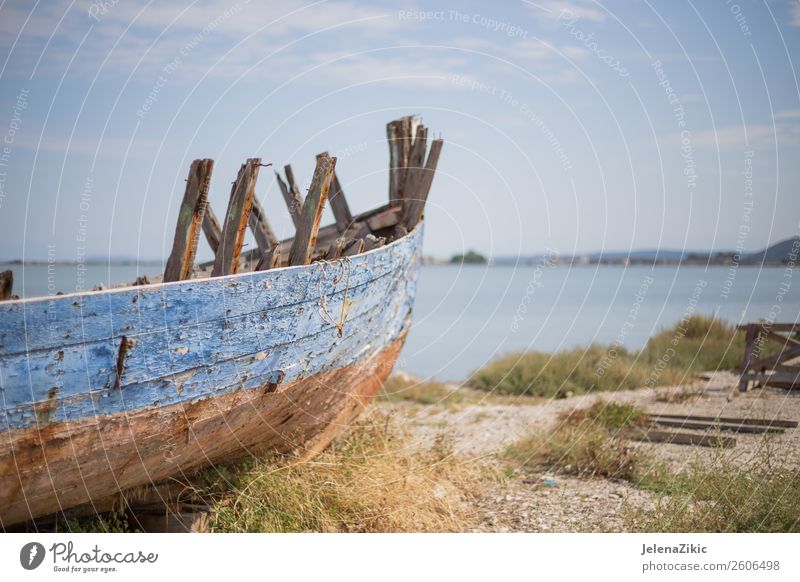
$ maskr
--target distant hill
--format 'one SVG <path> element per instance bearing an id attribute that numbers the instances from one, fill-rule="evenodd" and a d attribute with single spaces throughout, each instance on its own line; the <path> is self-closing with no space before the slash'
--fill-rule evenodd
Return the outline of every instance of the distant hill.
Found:
<path id="1" fill-rule="evenodd" d="M 777 243 L 761 251 L 743 256 L 743 260 L 747 262 L 759 263 L 764 262 L 778 262 L 787 263 L 791 260 L 797 261 L 800 250 L 800 237 L 794 237 Z"/>
<path id="2" fill-rule="evenodd" d="M 561 263 L 595 264 L 599 263 L 618 264 L 674 264 L 678 263 L 727 265 L 732 263 L 735 256 L 735 251 L 717 251 L 712 254 L 708 251 L 663 249 L 655 250 L 604 251 L 581 254 L 573 256 L 561 255 L 557 261 Z M 774 264 L 787 263 L 792 260 L 797 261 L 800 254 L 800 237 L 794 237 L 777 243 L 758 252 L 743 254 L 739 262 L 743 264 L 758 264 L 767 263 Z M 542 263 L 548 255 L 530 255 L 521 257 L 507 256 L 494 257 L 491 262 L 495 265 L 518 265 Z"/>

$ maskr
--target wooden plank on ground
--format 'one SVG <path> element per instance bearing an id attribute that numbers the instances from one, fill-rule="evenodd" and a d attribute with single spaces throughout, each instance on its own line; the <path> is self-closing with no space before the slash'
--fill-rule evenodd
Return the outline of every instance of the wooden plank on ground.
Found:
<path id="1" fill-rule="evenodd" d="M 191 165 L 182 202 L 179 211 L 172 249 L 164 271 L 163 282 L 169 282 L 190 279 L 192 275 L 198 240 L 206 211 L 209 186 L 214 163 L 212 159 L 199 159 L 193 161 Z"/>
<path id="2" fill-rule="evenodd" d="M 337 229 L 340 233 L 345 232 L 354 219 L 350 210 L 337 176 L 336 172 L 334 171 L 331 183 L 329 198 L 329 203 L 335 218 Z M 317 155 L 318 160 L 321 155 L 328 155 L 328 151 Z"/>
<path id="3" fill-rule="evenodd" d="M 666 443 L 682 445 L 693 445 L 709 447 L 715 447 L 730 448 L 734 447 L 736 443 L 736 439 L 729 437 L 725 437 L 713 435 L 700 435 L 692 433 L 670 431 L 648 430 L 631 430 L 624 433 L 626 438 L 633 440 L 656 443 Z"/>
<path id="4" fill-rule="evenodd" d="M 337 158 L 323 155 L 318 158 L 311 185 L 303 203 L 302 214 L 302 222 L 297 230 L 289 253 L 288 262 L 289 266 L 310 264 L 317 240 L 322 212 L 329 193 L 332 178 Z"/>
<path id="5" fill-rule="evenodd" d="M 689 430 L 720 430 L 733 432 L 759 434 L 762 433 L 775 433 L 784 432 L 784 428 L 775 426 L 755 425 L 740 423 L 726 423 L 711 421 L 693 421 L 682 419 L 674 419 L 651 416 L 651 421 L 659 425 L 686 429 Z"/>
<path id="6" fill-rule="evenodd" d="M 203 231 L 207 241 L 215 256 L 219 247 L 222 235 L 222 231 L 218 220 L 209 203 L 207 204 L 203 221 Z"/>
<path id="7" fill-rule="evenodd" d="M 443 144 L 443 140 L 437 139 L 432 142 L 426 163 L 416 190 L 404 204 L 403 225 L 410 231 L 418 224 L 422 217 L 427 199 L 432 183 L 437 166 Z"/>
<path id="8" fill-rule="evenodd" d="M 12 298 L 13 282 L 13 273 L 11 270 L 7 270 L 0 273 L 0 301 L 8 300 Z"/>
<path id="9" fill-rule="evenodd" d="M 302 221 L 302 212 L 303 200 L 298 189 L 289 187 L 281 178 L 280 174 L 276 171 L 275 173 L 277 181 L 288 210 L 292 219 L 295 229 L 298 229 Z M 286 165 L 285 169 L 287 176 L 291 175 L 293 180 L 293 174 L 291 170 L 291 165 Z"/>
<path id="10" fill-rule="evenodd" d="M 657 414 L 650 416 L 668 419 L 680 419 L 690 421 L 701 421 L 718 422 L 734 424 L 747 424 L 757 426 L 772 426 L 788 428 L 794 428 L 798 427 L 798 421 L 783 419 L 755 418 L 718 417 L 712 416 L 685 415 L 669 414 Z"/>
<path id="11" fill-rule="evenodd" d="M 220 245 L 216 255 L 211 277 L 237 273 L 239 266 L 239 259 L 253 201 L 256 182 L 261 162 L 260 158 L 249 159 L 241 167 L 233 187 L 223 227 Z"/>
<path id="12" fill-rule="evenodd" d="M 264 210 L 257 198 L 254 194 L 249 220 L 249 225 L 253 234 L 259 249 L 263 252 L 273 248 L 279 242 L 268 221 Z"/>

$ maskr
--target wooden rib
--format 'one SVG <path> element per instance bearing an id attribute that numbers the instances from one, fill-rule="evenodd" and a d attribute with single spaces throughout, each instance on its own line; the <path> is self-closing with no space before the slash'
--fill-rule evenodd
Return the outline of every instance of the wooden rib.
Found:
<path id="1" fill-rule="evenodd" d="M 412 147 L 409 153 L 408 166 L 405 173 L 403 189 L 403 197 L 402 204 L 404 208 L 416 198 L 419 186 L 425 167 L 425 159 L 427 147 L 427 128 L 420 124 L 417 128 Z"/>
<path id="2" fill-rule="evenodd" d="M 192 275 L 198 240 L 206 209 L 208 192 L 214 161 L 209 159 L 199 159 L 192 162 L 187 180 L 185 191 L 179 212 L 171 254 L 167 261 L 163 278 L 164 282 L 178 281 L 189 279 Z"/>
<path id="3" fill-rule="evenodd" d="M 258 158 L 249 159 L 241 167 L 237 178 L 233 185 L 222 233 L 221 242 L 215 258 L 214 266 L 211 273 L 212 277 L 237 273 L 239 266 L 239 260 L 250 213 L 252 207 L 256 182 L 261 160 Z"/>
<path id="4" fill-rule="evenodd" d="M 278 242 L 274 246 L 264 251 L 254 269 L 256 271 L 268 270 L 277 266 L 280 262 L 280 246 Z"/>
<path id="5" fill-rule="evenodd" d="M 263 208 L 254 194 L 252 206 L 249 218 L 249 224 L 259 249 L 263 252 L 268 250 L 277 245 L 279 241 L 270 226 Z"/>
<path id="6" fill-rule="evenodd" d="M 432 142 L 429 154 L 416 191 L 406 202 L 404 209 L 403 224 L 410 231 L 418 224 L 422 217 L 427 199 L 438 163 L 439 158 L 443 144 L 443 140 L 437 139 Z"/>
<path id="7" fill-rule="evenodd" d="M 299 228 L 302 221 L 302 209 L 303 201 L 299 191 L 289 188 L 281 178 L 280 174 L 276 170 L 275 174 L 283 197 L 288 209 L 294 225 L 295 229 Z M 287 165 L 287 177 L 291 172 L 291 167 Z"/>
<path id="8" fill-rule="evenodd" d="M 329 197 L 329 204 L 334 215 L 338 232 L 343 233 L 353 221 L 353 217 L 347 202 L 335 171 L 334 171 L 332 179 Z M 321 155 L 328 155 L 328 151 L 317 155 L 318 160 Z"/>
<path id="9" fill-rule="evenodd" d="M 289 254 L 288 265 L 292 266 L 310 264 L 317 240 L 322 212 L 329 193 L 332 178 L 337 158 L 322 154 L 318 159 L 309 191 L 303 203 L 302 216 L 302 222 L 296 233 Z"/>
<path id="10" fill-rule="evenodd" d="M 11 270 L 7 270 L 0 273 L 0 301 L 8 300 L 12 298 L 13 280 L 13 273 Z"/>
<path id="11" fill-rule="evenodd" d="M 404 197 L 404 189 L 406 169 L 408 165 L 409 156 L 412 145 L 411 141 L 419 121 L 419 117 L 406 116 L 387 124 L 387 140 L 389 145 L 390 155 L 389 200 L 391 205 L 400 205 Z"/>
<path id="12" fill-rule="evenodd" d="M 213 253 L 216 254 L 220 244 L 222 233 L 218 220 L 209 203 L 207 203 L 202 225 L 204 234 L 209 245 Z"/>

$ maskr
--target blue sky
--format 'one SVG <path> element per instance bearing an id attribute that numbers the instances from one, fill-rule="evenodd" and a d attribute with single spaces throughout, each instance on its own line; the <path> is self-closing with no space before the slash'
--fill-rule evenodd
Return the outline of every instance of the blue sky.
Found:
<path id="1" fill-rule="evenodd" d="M 257 156 L 280 167 L 290 162 L 304 183 L 310 178 L 315 154 L 327 150 L 339 157 L 337 171 L 353 210 L 361 211 L 384 202 L 387 191 L 386 121 L 414 112 L 446 142 L 427 210 L 426 253 L 444 255 L 470 248 L 497 255 L 647 248 L 756 249 L 800 233 L 800 99 L 796 64 L 800 51 L 800 2 L 794 1 L 636 2 L 380 2 L 320 1 L 149 3 L 99 1 L 3 2 L 0 12 L 0 258 L 131 256 L 159 259 L 168 255 L 185 177 L 192 158 L 216 159 L 210 202 L 223 215 L 231 181 L 244 158 Z M 279 235 L 292 236 L 291 223 L 270 171 L 262 171 L 256 191 Z M 211 256 L 203 241 L 199 256 Z"/>

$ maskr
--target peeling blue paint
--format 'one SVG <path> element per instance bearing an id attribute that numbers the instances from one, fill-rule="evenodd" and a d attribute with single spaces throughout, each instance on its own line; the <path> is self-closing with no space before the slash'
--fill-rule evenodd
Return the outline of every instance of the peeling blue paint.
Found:
<path id="1" fill-rule="evenodd" d="M 195 400 L 238 390 L 291 381 L 354 363 L 393 342 L 409 326 L 422 240 L 422 227 L 402 239 L 376 250 L 341 261 L 215 278 L 0 303 L 0 399 L 4 413 L 0 428 L 23 428 L 37 423 L 74 420 Z M 339 318 L 346 295 L 348 306 L 342 337 L 331 321 Z M 121 341 L 128 341 L 122 373 L 117 382 L 117 363 Z M 38 413 L 46 403 L 47 419 Z"/>

